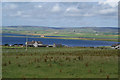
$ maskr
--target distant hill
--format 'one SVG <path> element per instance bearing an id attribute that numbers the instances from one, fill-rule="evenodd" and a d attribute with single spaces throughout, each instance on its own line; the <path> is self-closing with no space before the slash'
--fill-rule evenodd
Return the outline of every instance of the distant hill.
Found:
<path id="1" fill-rule="evenodd" d="M 109 30 L 113 30 L 111 31 L 116 30 L 120 29 L 120 28 L 116 27 L 68 27 L 62 28 L 64 27 L 60 28 L 62 27 L 53 27 L 39 26 L 3 26 L 3 30 L 5 28 L 19 28 L 17 29 L 21 28 L 25 28 L 24 29 L 29 28 L 33 28 L 37 29 L 35 28 L 41 29 L 39 28 L 46 29 L 91 29 L 99 31 L 103 30 L 101 31 L 105 30 L 103 31 Z"/>
<path id="2" fill-rule="evenodd" d="M 64 27 L 66 28 L 60 27 L 54 27 L 38 26 L 3 26 L 2 31 L 3 29 L 3 33 L 12 33 L 23 34 L 38 35 L 54 36 L 63 36 L 76 37 L 80 37 L 78 38 L 82 37 L 89 38 L 87 37 L 96 38 L 116 38 L 117 40 L 118 36 L 117 37 L 118 33 L 118 30 L 120 30 L 120 28 L 116 27 Z"/>

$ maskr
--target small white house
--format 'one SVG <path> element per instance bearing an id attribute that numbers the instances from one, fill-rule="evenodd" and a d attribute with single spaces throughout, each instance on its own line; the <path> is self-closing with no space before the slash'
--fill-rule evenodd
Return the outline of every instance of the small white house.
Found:
<path id="1" fill-rule="evenodd" d="M 115 44 L 111 46 L 113 50 L 114 49 L 120 49 L 120 44 Z"/>
<path id="2" fill-rule="evenodd" d="M 42 45 L 43 45 L 41 41 L 34 41 L 30 42 L 26 42 L 25 44 L 29 47 L 38 47 Z"/>

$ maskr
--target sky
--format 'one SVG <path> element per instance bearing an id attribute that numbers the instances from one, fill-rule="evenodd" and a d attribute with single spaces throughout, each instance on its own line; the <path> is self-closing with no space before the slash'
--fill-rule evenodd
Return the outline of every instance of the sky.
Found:
<path id="1" fill-rule="evenodd" d="M 108 2 L 108 0 L 104 1 L 98 2 L 3 2 L 2 5 L 2 25 L 5 26 L 39 26 L 56 27 L 118 27 L 118 3 L 116 2 Z"/>

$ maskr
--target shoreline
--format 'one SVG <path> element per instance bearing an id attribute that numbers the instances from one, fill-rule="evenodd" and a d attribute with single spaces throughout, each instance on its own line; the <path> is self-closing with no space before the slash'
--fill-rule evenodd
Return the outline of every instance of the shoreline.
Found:
<path id="1" fill-rule="evenodd" d="M 58 37 L 28 37 L 31 38 L 41 38 L 54 39 L 63 39 L 76 40 L 86 40 L 99 41 L 108 41 L 119 42 L 118 39 L 101 39 L 89 38 L 70 38 Z M 4 37 L 15 37 L 26 38 L 26 36 L 1 36 Z"/>

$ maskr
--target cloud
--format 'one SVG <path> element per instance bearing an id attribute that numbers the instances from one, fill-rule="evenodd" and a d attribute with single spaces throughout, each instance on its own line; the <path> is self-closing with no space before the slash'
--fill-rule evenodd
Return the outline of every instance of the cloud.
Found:
<path id="1" fill-rule="evenodd" d="M 21 16 L 23 12 L 21 11 L 17 11 L 16 13 L 10 14 L 10 16 Z"/>
<path id="2" fill-rule="evenodd" d="M 25 17 L 26 18 L 31 17 L 31 15 L 26 15 L 28 14 L 25 15 L 21 15 L 21 17 Z"/>
<path id="3" fill-rule="evenodd" d="M 82 16 L 90 17 L 88 16 L 94 16 L 94 14 L 87 13 Z"/>
<path id="4" fill-rule="evenodd" d="M 80 17 L 86 17 L 93 16 L 97 13 L 94 12 L 96 11 L 92 9 L 93 6 L 92 5 L 84 4 L 77 4 L 73 6 L 69 6 L 68 9 L 67 7 L 64 15 L 67 16 L 77 17 L 75 16 Z M 89 9 L 88 7 L 89 5 Z"/>
<path id="5" fill-rule="evenodd" d="M 116 12 L 116 9 L 112 8 L 108 8 L 110 9 L 103 9 L 98 12 L 101 14 L 107 14 Z"/>
<path id="6" fill-rule="evenodd" d="M 6 9 L 16 9 L 18 6 L 15 4 L 10 3 L 6 4 L 3 6 L 5 10 Z"/>
<path id="7" fill-rule="evenodd" d="M 53 5 L 52 12 L 59 12 L 61 9 L 59 5 L 57 3 L 54 7 Z"/>
<path id="8" fill-rule="evenodd" d="M 80 10 L 75 7 L 70 7 L 66 9 L 66 12 L 80 12 Z"/>
<path id="9" fill-rule="evenodd" d="M 38 8 L 42 8 L 44 6 L 40 5 L 36 5 L 33 7 Z"/>
<path id="10" fill-rule="evenodd" d="M 56 25 L 56 24 L 60 26 L 64 26 L 63 24 L 67 25 L 72 26 L 73 24 L 74 23 L 79 26 L 81 21 L 88 22 L 93 20 L 97 27 L 97 19 L 98 21 L 99 19 L 98 24 L 100 24 L 99 21 L 101 21 L 106 20 L 106 16 L 108 19 L 107 19 L 109 23 L 109 19 L 110 20 L 116 22 L 113 20 L 117 20 L 116 17 L 117 17 L 116 12 L 117 14 L 117 7 L 112 7 L 103 3 L 101 3 L 101 5 L 96 2 L 97 3 L 90 2 L 86 3 L 76 2 L 71 3 L 67 2 L 61 3 L 62 2 L 58 3 L 56 2 L 48 3 L 44 2 L 46 3 L 28 3 L 27 2 L 23 3 L 16 3 L 12 2 L 14 3 L 3 3 L 3 18 L 9 21 L 11 21 L 11 17 L 13 23 L 16 22 L 20 23 L 22 20 L 23 24 L 25 22 L 29 24 L 29 20 L 34 23 L 32 23 L 30 24 L 48 25 L 49 23 L 50 27 L 52 25 Z M 103 23 L 103 25 L 105 24 L 107 25 L 107 23 Z M 86 23 L 83 23 L 83 24 L 84 25 Z M 113 24 L 115 23 L 110 23 Z"/>
<path id="11" fill-rule="evenodd" d="M 80 9 L 77 8 L 77 7 L 74 6 L 70 6 L 66 8 L 66 9 L 64 13 L 65 16 L 72 16 L 72 17 L 75 17 L 75 16 L 82 16 L 82 14 L 80 13 Z M 82 11 L 81 11 L 82 12 Z"/>
<path id="12" fill-rule="evenodd" d="M 106 5 L 106 4 L 112 7 L 114 7 L 118 6 L 118 4 L 119 0 L 107 0 L 103 1 L 99 1 L 99 4 Z"/>
<path id="13" fill-rule="evenodd" d="M 71 14 L 73 13 L 67 13 L 69 14 L 65 14 L 65 16 L 78 17 L 87 17 L 94 16 L 94 14 L 90 13 L 91 14 L 87 13 L 83 14 L 77 13 Z"/>
<path id="14" fill-rule="evenodd" d="M 18 12 L 8 15 L 11 17 L 21 17 L 26 18 L 27 16 L 27 18 L 32 16 L 28 14 L 26 14 L 22 11 L 16 11 Z"/>

